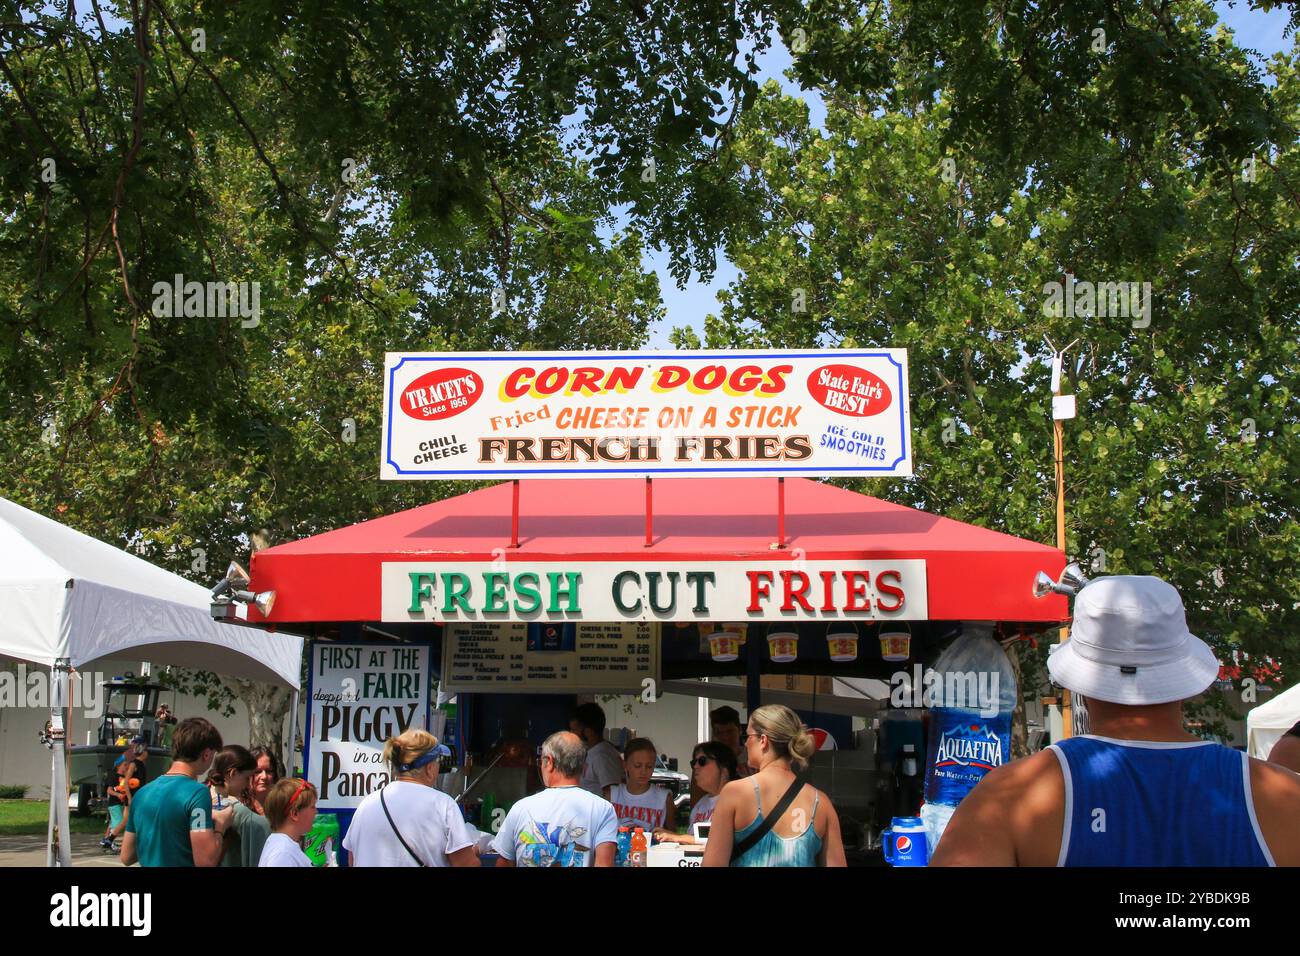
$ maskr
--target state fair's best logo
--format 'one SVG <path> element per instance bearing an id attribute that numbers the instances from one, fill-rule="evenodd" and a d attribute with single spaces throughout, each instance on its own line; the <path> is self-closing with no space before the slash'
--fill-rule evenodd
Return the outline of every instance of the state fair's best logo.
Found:
<path id="1" fill-rule="evenodd" d="M 469 369 L 453 367 L 434 370 L 419 377 L 403 390 L 400 405 L 406 415 L 418 421 L 435 421 L 450 418 L 472 407 L 483 394 L 483 381 L 477 373 Z"/>
<path id="2" fill-rule="evenodd" d="M 888 409 L 893 401 L 893 395 L 888 385 L 875 374 L 865 369 L 846 364 L 834 364 L 821 367 L 813 371 L 807 379 L 807 388 L 810 395 L 825 408 L 847 416 L 864 418 L 876 415 Z"/>
<path id="3" fill-rule="evenodd" d="M 1003 750 L 1001 740 L 983 724 L 963 724 L 949 731 L 944 731 L 941 735 L 935 762 L 935 768 L 954 766 L 973 767 L 990 771 L 1003 763 Z"/>

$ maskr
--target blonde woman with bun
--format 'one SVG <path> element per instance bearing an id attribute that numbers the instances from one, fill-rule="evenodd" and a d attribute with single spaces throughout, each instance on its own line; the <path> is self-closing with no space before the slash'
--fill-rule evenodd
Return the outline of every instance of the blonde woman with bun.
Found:
<path id="1" fill-rule="evenodd" d="M 366 796 L 356 810 L 342 843 L 353 866 L 426 867 L 479 866 L 475 831 L 465 823 L 456 802 L 436 788 L 440 758 L 445 751 L 433 735 L 424 730 L 413 729 L 387 741 L 382 755 L 391 775 L 388 784 Z"/>
<path id="2" fill-rule="evenodd" d="M 714 812 L 702 866 L 774 867 L 846 866 L 837 813 L 827 796 L 808 784 L 796 785 L 797 774 L 806 768 L 817 748 L 812 737 L 793 710 L 781 705 L 766 705 L 750 713 L 744 745 L 748 766 L 755 771 L 751 776 L 728 783 L 721 789 Z M 783 810 L 776 812 L 786 796 L 793 797 Z"/>

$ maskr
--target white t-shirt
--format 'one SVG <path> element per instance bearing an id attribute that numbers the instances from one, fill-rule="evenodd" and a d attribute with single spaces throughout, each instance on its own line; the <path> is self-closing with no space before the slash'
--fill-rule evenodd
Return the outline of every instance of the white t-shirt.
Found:
<path id="1" fill-rule="evenodd" d="M 624 777 L 624 767 L 622 758 L 617 749 L 608 740 L 602 740 L 587 750 L 586 762 L 580 782 L 581 788 L 601 797 L 605 787 L 621 783 Z"/>
<path id="2" fill-rule="evenodd" d="M 689 820 L 689 825 L 692 826 L 697 823 L 710 822 L 718 799 L 718 795 L 705 795 L 698 800 L 693 807 Z"/>
<path id="3" fill-rule="evenodd" d="M 550 788 L 518 801 L 511 807 L 492 846 L 500 856 L 522 867 L 581 867 L 594 865 L 596 847 L 604 843 L 617 844 L 618 822 L 610 802 L 577 786 Z"/>
<path id="4" fill-rule="evenodd" d="M 282 833 L 274 832 L 267 838 L 258 862 L 258 867 L 312 867 L 311 861 L 292 838 Z"/>
<path id="5" fill-rule="evenodd" d="M 446 856 L 476 842 L 476 832 L 464 821 L 459 809 L 451 797 L 436 789 L 409 781 L 395 781 L 382 791 L 374 791 L 364 799 L 355 812 L 342 844 L 351 855 L 350 865 L 364 867 L 419 866 L 399 840 L 384 811 L 380 796 L 382 792 L 393 822 L 408 846 L 426 867 L 446 867 L 451 865 Z"/>
<path id="6" fill-rule="evenodd" d="M 625 826 L 632 828 L 640 826 L 648 833 L 664 826 L 669 795 L 665 787 L 652 785 L 642 794 L 631 794 L 625 784 L 618 784 L 611 787 L 610 801 L 614 808 L 620 827 Z"/>

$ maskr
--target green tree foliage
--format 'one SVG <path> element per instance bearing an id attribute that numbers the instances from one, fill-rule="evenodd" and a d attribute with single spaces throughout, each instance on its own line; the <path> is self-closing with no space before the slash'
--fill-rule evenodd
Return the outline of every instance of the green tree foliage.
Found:
<path id="1" fill-rule="evenodd" d="M 617 224 L 598 160 L 561 149 L 556 118 L 514 101 L 510 116 L 494 116 L 466 43 L 475 26 L 415 4 L 350 24 L 339 9 L 315 6 L 303 17 L 274 5 L 140 4 L 39 14 L 30 5 L 0 18 L 0 129 L 7 147 L 0 159 L 0 375 L 0 494 L 208 583 L 253 546 L 307 535 L 465 490 L 460 486 L 377 481 L 383 353 L 390 350 L 632 348 L 661 313 L 656 278 L 642 269 L 643 235 Z M 155 285 L 179 276 L 185 280 L 259 283 L 261 316 L 172 314 Z M 438 90 L 437 71 L 420 70 L 419 88 L 406 89 L 400 76 L 417 49 L 443 54 L 459 43 Z M 619 129 L 623 111 L 591 128 Z M 209 676 L 194 687 L 224 697 Z M 627 109 L 643 118 L 647 103 L 632 98 Z M 525 49 L 538 42 L 515 22 Z M 648 45 L 650 31 L 622 24 Z"/>
<path id="2" fill-rule="evenodd" d="M 276 68 L 252 69 L 240 50 L 272 42 L 254 7 L 241 8 L 238 24 L 224 4 L 181 12 L 157 4 L 138 7 L 132 23 L 98 27 L 95 14 L 30 17 L 21 28 L 5 22 L 11 46 L 4 52 L 7 151 L 1 176 L 11 213 L 0 225 L 4 456 L 3 492 L 179 569 L 210 574 L 192 548 L 203 548 L 218 567 L 264 528 L 278 541 L 427 500 L 449 490 L 375 481 L 383 352 L 398 349 L 624 348 L 639 345 L 660 310 L 656 280 L 641 269 L 643 241 L 638 231 L 614 229 L 609 194 L 588 161 L 566 155 L 536 116 L 513 159 L 506 148 L 462 149 L 451 132 L 430 141 L 429 118 L 412 112 L 400 135 L 422 137 L 417 153 L 459 156 L 475 189 L 434 212 L 416 194 L 448 176 L 414 170 L 403 180 L 382 164 L 378 127 L 342 146 L 337 104 L 294 99 Z M 261 320 L 158 314 L 155 283 L 184 279 L 260 283 Z M 353 30 L 321 7 L 314 28 L 284 13 L 285 30 Z M 176 18 L 207 25 L 208 50 L 196 52 Z M 292 80 L 324 97 L 321 78 L 305 67 Z M 135 77 L 144 77 L 143 103 L 129 96 Z M 52 181 L 41 179 L 43 154 L 54 158 Z M 466 130 L 479 128 L 473 113 L 463 113 Z M 307 143 L 313 121 L 321 135 Z"/>
<path id="3" fill-rule="evenodd" d="M 1182 590 L 1193 629 L 1207 636 L 1225 661 L 1237 650 L 1290 663 L 1300 660 L 1300 519 L 1299 323 L 1300 183 L 1296 56 L 1278 56 L 1269 65 L 1273 87 L 1254 79 L 1241 51 L 1223 36 L 1197 39 L 1208 14 L 1187 4 L 1171 22 L 1174 46 L 1199 50 L 1202 74 L 1224 78 L 1234 102 L 1258 103 L 1259 138 L 1229 147 L 1214 112 L 1149 108 L 1137 139 L 1117 88 L 1165 105 L 1151 72 L 1115 63 L 1115 48 L 1094 56 L 1072 99 L 1092 105 L 1071 117 L 1040 117 L 1021 143 L 1032 109 L 976 132 L 955 123 L 956 106 L 971 103 L 972 88 L 919 84 L 924 95 L 861 96 L 830 87 L 824 132 L 810 126 L 806 106 L 770 84 L 738 130 L 736 160 L 743 168 L 748 231 L 726 250 L 740 273 L 704 327 L 707 347 L 892 345 L 909 349 L 916 475 L 900 483 L 847 482 L 868 493 L 1037 540 L 1055 541 L 1049 360 L 1044 336 L 1059 346 L 1080 340 L 1067 360 L 1065 391 L 1078 393 L 1079 418 L 1066 424 L 1068 552 L 1099 571 L 1161 574 Z M 1116 312 L 1114 299 L 1053 309 L 1048 283 L 1071 281 L 1151 283 L 1150 321 Z M 1010 155 L 990 149 L 986 137 L 1005 134 Z M 678 344 L 696 345 L 689 330 L 677 331 Z M 795 311 L 797 289 L 806 296 L 807 312 Z"/>
<path id="4" fill-rule="evenodd" d="M 375 4 L 140 0 L 4 2 L 0 15 L 0 493 L 204 581 L 257 541 L 291 539 L 464 490 L 464 486 L 377 481 L 381 356 L 395 349 L 625 348 L 641 344 L 661 310 L 656 282 L 640 265 L 646 246 L 667 248 L 674 276 L 711 272 L 719 241 L 743 274 L 705 330 L 710 345 L 894 344 L 911 350 L 917 478 L 864 489 L 935 511 L 1051 541 L 1050 421 L 1042 340 L 1082 341 L 1066 374 L 1081 414 L 1067 429 L 1071 554 L 1105 553 L 1108 571 L 1156 571 L 1182 587 L 1194 621 L 1221 650 L 1295 658 L 1296 582 L 1297 104 L 1296 58 L 1275 57 L 1269 84 L 1201 2 L 1062 0 L 1041 3 L 807 0 L 585 0 L 457 0 Z M 1151 325 L 1093 312 L 1046 314 L 1044 286 L 1070 272 L 1081 282 L 1151 282 Z M 154 289 L 179 274 L 187 280 L 260 283 L 260 320 L 165 314 Z M 794 76 L 828 100 L 826 132 L 810 128 L 805 108 L 752 80 L 775 29 L 794 53 Z M 791 312 L 794 289 L 805 290 L 808 312 Z"/>

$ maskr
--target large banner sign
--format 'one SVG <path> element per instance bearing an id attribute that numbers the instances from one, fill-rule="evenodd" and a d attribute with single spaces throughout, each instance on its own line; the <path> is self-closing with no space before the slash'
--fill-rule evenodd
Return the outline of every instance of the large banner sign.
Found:
<path id="1" fill-rule="evenodd" d="M 765 476 L 909 476 L 912 472 L 907 361 L 905 349 L 651 353 L 390 353 L 386 356 L 381 477 L 388 479 L 465 479 L 609 475 L 662 477 L 712 475 Z"/>
<path id="2" fill-rule="evenodd" d="M 428 644 L 347 644 L 315 641 L 311 646 L 306 768 L 308 780 L 317 787 L 319 807 L 326 810 L 355 809 L 366 795 L 389 781 L 389 769 L 381 760 L 386 739 L 412 728 L 429 729 L 432 647 Z"/>
<path id="3" fill-rule="evenodd" d="M 918 620 L 929 619 L 925 561 L 918 558 L 889 560 L 761 562 L 733 561 L 656 563 L 628 561 L 521 562 L 383 562 L 380 602 L 384 622 L 596 622 Z"/>

